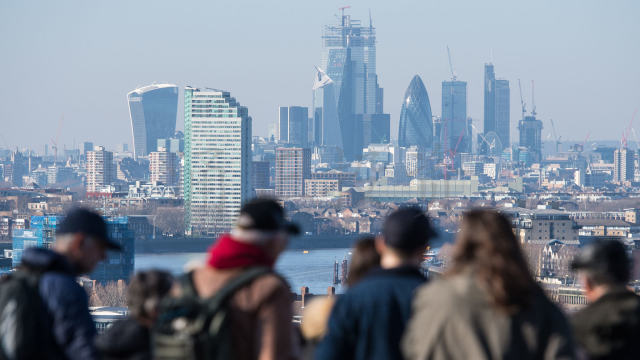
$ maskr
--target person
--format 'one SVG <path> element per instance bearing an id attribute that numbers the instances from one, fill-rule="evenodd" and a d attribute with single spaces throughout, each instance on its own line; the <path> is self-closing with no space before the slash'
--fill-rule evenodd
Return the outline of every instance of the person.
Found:
<path id="1" fill-rule="evenodd" d="M 384 222 L 382 235 L 376 238 L 375 244 L 380 257 L 380 268 L 372 270 L 361 280 L 337 299 L 330 316 L 327 334 L 317 347 L 316 359 L 401 359 L 400 344 L 401 335 L 409 318 L 412 299 L 415 289 L 426 281 L 419 268 L 428 242 L 435 234 L 428 218 L 418 207 L 403 207 L 390 214 Z"/>
<path id="2" fill-rule="evenodd" d="M 317 345 L 326 334 L 328 321 L 332 308 L 335 302 L 335 296 L 327 296 L 325 297 L 317 297 L 310 300 L 308 305 L 304 306 L 302 322 L 300 328 L 304 340 L 303 355 L 303 359 L 313 359 Z M 347 287 L 354 287 L 370 270 L 380 267 L 380 256 L 375 247 L 375 237 L 369 236 L 358 240 L 353 249 L 353 252 L 349 264 L 346 282 Z"/>
<path id="3" fill-rule="evenodd" d="M 111 359 L 152 360 L 151 350 L 150 329 L 158 316 L 159 305 L 163 298 L 167 296 L 172 287 L 172 277 L 168 272 L 160 270 L 139 271 L 132 277 L 127 290 L 127 303 L 129 311 L 129 317 L 116 322 L 103 334 L 97 337 L 95 345 L 105 360 Z"/>
<path id="4" fill-rule="evenodd" d="M 245 272 L 258 267 L 272 269 L 278 257 L 285 248 L 290 235 L 299 233 L 299 227 L 285 219 L 285 210 L 273 199 L 257 198 L 243 205 L 235 225 L 231 233 L 222 235 L 210 249 L 206 263 L 190 273 L 191 282 L 198 297 L 202 299 L 210 298 L 231 281 Z M 283 278 L 271 270 L 237 289 L 229 298 L 229 317 L 231 340 L 234 359 L 259 359 L 263 360 L 276 359 L 290 359 L 299 356 L 295 347 L 296 342 L 292 339 L 294 332 L 292 322 L 292 298 L 289 286 Z M 173 294 L 179 294 L 186 289 L 180 287 Z"/>
<path id="5" fill-rule="evenodd" d="M 640 298 L 626 287 L 630 277 L 631 263 L 621 242 L 615 240 L 597 241 L 584 247 L 572 263 L 572 268 L 577 271 L 579 280 L 582 284 L 589 305 L 574 315 L 572 323 L 576 340 L 583 352 L 591 359 L 637 359 L 640 349 L 637 341 L 640 337 Z"/>
<path id="6" fill-rule="evenodd" d="M 464 215 L 453 251 L 451 268 L 447 270 L 443 278 L 434 281 L 419 290 L 414 301 L 412 316 L 403 339 L 402 350 L 407 359 L 575 359 L 573 340 L 568 322 L 559 309 L 551 303 L 531 276 L 523 254 L 508 219 L 493 210 L 471 210 Z"/>
<path id="7" fill-rule="evenodd" d="M 99 214 L 83 208 L 75 208 L 68 212 L 62 221 L 57 224 L 55 240 L 51 249 L 31 247 L 24 250 L 21 265 L 21 270 L 39 273 L 38 292 L 44 310 L 46 327 L 51 333 L 50 348 L 45 351 L 50 358 L 79 359 L 98 359 L 94 342 L 96 330 L 88 308 L 88 298 L 86 292 L 76 281 L 77 276 L 92 272 L 96 265 L 105 258 L 107 249 L 114 250 L 121 250 L 120 245 L 109 238 L 106 223 Z"/>

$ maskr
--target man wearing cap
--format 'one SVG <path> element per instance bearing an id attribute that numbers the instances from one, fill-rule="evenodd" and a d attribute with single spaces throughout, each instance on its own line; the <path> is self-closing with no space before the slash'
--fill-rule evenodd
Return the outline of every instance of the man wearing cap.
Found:
<path id="1" fill-rule="evenodd" d="M 609 241 L 597 241 L 584 247 L 582 251 L 577 255 L 572 264 L 572 268 L 577 271 L 589 304 L 586 308 L 576 313 L 572 320 L 575 336 L 577 341 L 589 359 L 638 359 L 640 354 L 640 298 L 626 287 L 630 277 L 630 270 L 631 264 L 623 243 L 611 239 Z"/>
<path id="2" fill-rule="evenodd" d="M 236 225 L 230 233 L 222 235 L 210 249 L 206 263 L 193 271 L 191 277 L 194 288 L 200 298 L 209 298 L 222 288 L 231 280 L 250 268 L 263 267 L 272 269 L 279 255 L 286 247 L 289 235 L 299 233 L 299 228 L 294 224 L 286 220 L 284 209 L 275 201 L 268 199 L 255 199 L 242 206 Z M 284 279 L 271 271 L 264 274 L 235 291 L 229 299 L 229 316 L 231 327 L 232 346 L 235 359 L 289 359 L 294 357 L 293 351 L 292 300 L 289 286 Z"/>
<path id="3" fill-rule="evenodd" d="M 76 281 L 77 276 L 92 272 L 96 265 L 105 258 L 107 249 L 120 250 L 120 246 L 109 239 L 106 224 L 100 215 L 85 209 L 77 208 L 69 212 L 57 226 L 55 240 L 52 249 L 38 248 L 26 248 L 23 254 L 21 268 L 41 274 L 38 287 L 39 293 L 47 315 L 46 323 L 51 332 L 50 358 L 78 359 L 98 359 L 93 343 L 96 333 L 95 326 L 88 310 L 88 301 L 86 292 Z"/>
<path id="4" fill-rule="evenodd" d="M 376 237 L 376 249 L 380 254 L 381 266 L 368 274 L 357 284 L 337 299 L 329 320 L 327 335 L 321 342 L 316 353 L 316 359 L 402 359 L 400 348 L 400 341 L 410 315 L 413 296 L 416 288 L 424 283 L 425 279 L 419 268 L 429 240 L 436 235 L 426 215 L 418 208 L 409 207 L 397 210 L 387 217 L 383 226 L 382 236 Z"/>

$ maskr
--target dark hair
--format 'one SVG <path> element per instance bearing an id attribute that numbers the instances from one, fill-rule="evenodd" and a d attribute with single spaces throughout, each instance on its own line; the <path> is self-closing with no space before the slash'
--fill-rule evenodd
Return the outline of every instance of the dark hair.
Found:
<path id="1" fill-rule="evenodd" d="M 380 256 L 375 247 L 375 237 L 364 237 L 355 244 L 349 266 L 347 280 L 347 285 L 351 287 L 363 278 L 370 270 L 379 266 L 380 264 Z"/>
<path id="2" fill-rule="evenodd" d="M 471 210 L 464 215 L 453 252 L 453 265 L 447 274 L 457 274 L 470 269 L 478 278 L 482 287 L 486 289 L 494 306 L 507 312 L 512 312 L 529 305 L 532 296 L 539 288 L 530 273 L 519 243 L 513 232 L 509 220 L 495 211 L 485 210 Z"/>
<path id="3" fill-rule="evenodd" d="M 127 300 L 131 316 L 137 319 L 148 319 L 153 320 L 154 313 L 160 302 L 169 292 L 172 286 L 173 278 L 168 272 L 160 270 L 139 271 L 132 276 L 128 289 Z"/>
<path id="4" fill-rule="evenodd" d="M 405 255 L 410 255 L 420 249 L 424 250 L 431 238 L 435 237 L 436 234 L 431 225 L 429 219 L 420 208 L 414 207 L 402 207 L 389 215 L 384 222 L 382 234 L 387 245 Z"/>

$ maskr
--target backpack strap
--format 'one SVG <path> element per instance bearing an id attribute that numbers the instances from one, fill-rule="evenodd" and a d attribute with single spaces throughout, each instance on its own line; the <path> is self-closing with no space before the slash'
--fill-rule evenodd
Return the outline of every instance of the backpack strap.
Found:
<path id="1" fill-rule="evenodd" d="M 260 276 L 272 272 L 271 268 L 263 267 L 251 267 L 228 281 L 225 285 L 206 301 L 209 309 L 217 309 L 238 289 L 254 280 Z"/>

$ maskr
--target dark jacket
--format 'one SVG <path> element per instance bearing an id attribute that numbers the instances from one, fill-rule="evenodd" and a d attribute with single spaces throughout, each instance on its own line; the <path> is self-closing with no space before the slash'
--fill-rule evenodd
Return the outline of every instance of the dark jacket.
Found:
<path id="1" fill-rule="evenodd" d="M 623 287 L 613 289 L 585 308 L 574 315 L 572 323 L 576 340 L 589 357 L 591 359 L 638 359 L 640 355 L 640 297 Z"/>
<path id="2" fill-rule="evenodd" d="M 400 340 L 410 315 L 412 299 L 416 288 L 425 282 L 425 278 L 417 268 L 411 267 L 402 267 L 390 269 L 378 269 L 374 270 L 352 288 L 338 298 L 330 316 L 327 335 L 319 344 L 316 354 L 316 359 L 402 359 L 400 351 Z"/>
<path id="3" fill-rule="evenodd" d="M 487 293 L 478 283 L 475 276 L 469 271 L 448 278 L 435 281 L 420 289 L 415 297 L 413 313 L 402 342 L 402 349 L 406 359 L 412 360 L 425 359 L 438 360 L 463 359 L 486 360 L 492 359 L 527 360 L 575 359 L 575 354 L 571 331 L 568 321 L 557 307 L 546 297 L 541 289 L 537 289 L 532 296 L 532 302 L 528 307 L 511 314 L 496 309 L 491 303 Z"/>
<path id="4" fill-rule="evenodd" d="M 51 350 L 51 354 L 57 353 L 60 357 L 68 359 L 97 359 L 96 352 L 93 344 L 96 330 L 88 308 L 88 300 L 86 292 L 76 281 L 77 274 L 75 270 L 65 257 L 47 249 L 33 247 L 25 250 L 22 257 L 22 265 L 29 269 L 42 272 L 39 285 L 39 292 L 48 317 L 47 321 L 57 348 Z"/>
<path id="5" fill-rule="evenodd" d="M 132 318 L 128 318 L 116 322 L 104 333 L 96 338 L 96 346 L 101 355 L 103 360 L 117 359 L 140 360 L 152 360 L 151 353 L 150 332 L 148 328 L 143 326 L 136 320 Z"/>

